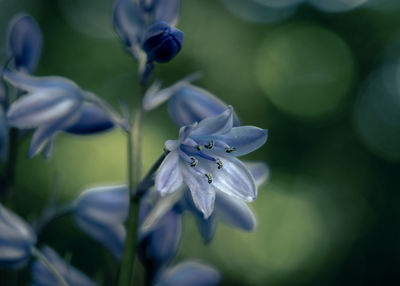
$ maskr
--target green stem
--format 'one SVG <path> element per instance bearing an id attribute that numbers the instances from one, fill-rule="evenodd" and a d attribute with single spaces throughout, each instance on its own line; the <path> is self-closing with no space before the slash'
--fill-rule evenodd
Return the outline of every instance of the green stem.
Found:
<path id="1" fill-rule="evenodd" d="M 118 286 L 129 286 L 133 285 L 134 277 L 133 273 L 138 244 L 137 237 L 139 210 L 139 206 L 138 201 L 134 199 L 134 194 L 136 189 L 139 184 L 141 173 L 141 140 L 142 118 L 142 110 L 141 105 L 136 109 L 132 128 L 127 132 L 128 158 L 128 185 L 131 196 L 130 197 L 130 202 L 129 215 L 127 223 L 127 236 L 119 275 Z"/>
<path id="2" fill-rule="evenodd" d="M 40 250 L 35 247 L 32 247 L 31 250 L 31 254 L 35 257 L 47 267 L 54 275 L 60 284 L 60 285 L 64 286 L 68 286 L 68 284 L 65 280 L 60 274 L 57 270 L 47 258 L 42 254 Z"/>

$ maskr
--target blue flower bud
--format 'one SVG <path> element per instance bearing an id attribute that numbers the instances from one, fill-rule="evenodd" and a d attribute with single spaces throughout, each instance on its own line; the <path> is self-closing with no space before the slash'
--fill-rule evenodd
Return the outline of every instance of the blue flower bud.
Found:
<path id="1" fill-rule="evenodd" d="M 21 218 L 4 207 L 0 203 L 0 267 L 15 268 L 23 267 L 28 261 L 31 255 L 31 248 L 36 242 L 36 236 L 30 226 L 24 222 Z"/>
<path id="2" fill-rule="evenodd" d="M 149 27 L 145 33 L 142 48 L 146 52 L 149 62 L 153 61 L 161 63 L 167 62 L 174 58 L 181 49 L 183 41 L 183 32 L 177 29 L 171 27 L 165 22 L 157 22 Z"/>
<path id="3" fill-rule="evenodd" d="M 42 36 L 39 25 L 37 23 L 30 15 L 24 14 L 18 14 L 10 21 L 8 36 L 8 44 L 10 56 L 13 58 L 15 68 L 19 70 L 26 70 L 31 73 L 35 70 L 40 58 L 42 47 Z"/>
<path id="4" fill-rule="evenodd" d="M 87 276 L 65 262 L 54 250 L 47 246 L 43 246 L 41 250 L 42 253 L 67 283 L 71 286 L 96 286 L 96 284 L 90 280 Z M 39 286 L 50 286 L 61 285 L 51 270 L 41 262 L 37 260 L 32 265 L 31 270 L 33 278 L 33 282 L 32 285 Z"/>
<path id="5" fill-rule="evenodd" d="M 78 226 L 86 233 L 109 249 L 116 259 L 120 260 L 122 256 L 126 232 L 125 228 L 123 224 L 128 216 L 129 206 L 129 191 L 125 185 L 115 186 L 98 187 L 84 191 L 77 199 L 74 215 Z"/>

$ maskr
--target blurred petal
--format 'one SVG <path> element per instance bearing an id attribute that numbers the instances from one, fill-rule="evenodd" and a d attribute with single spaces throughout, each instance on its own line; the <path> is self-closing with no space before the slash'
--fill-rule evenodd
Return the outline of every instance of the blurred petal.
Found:
<path id="1" fill-rule="evenodd" d="M 269 168 L 267 164 L 263 162 L 244 162 L 244 163 L 254 178 L 257 186 L 261 185 L 263 183 L 268 180 L 270 173 Z"/>
<path id="2" fill-rule="evenodd" d="M 215 191 L 211 185 L 207 181 L 206 177 L 200 175 L 196 173 L 194 168 L 188 167 L 182 167 L 182 174 L 185 182 L 188 186 L 191 192 L 194 204 L 203 214 L 204 218 L 208 218 L 212 214 L 214 207 L 215 195 Z"/>
<path id="3" fill-rule="evenodd" d="M 97 133 L 101 132 L 106 131 L 114 127 L 114 123 L 111 120 L 108 114 L 102 109 L 95 105 L 89 103 L 85 103 L 81 105 L 81 112 L 79 117 L 73 125 L 64 130 L 69 133 L 80 135 L 85 135 Z"/>
<path id="4" fill-rule="evenodd" d="M 176 151 L 174 151 L 169 153 L 161 165 L 158 172 L 156 176 L 155 182 L 156 190 L 162 195 L 166 195 L 175 191 L 182 185 L 183 181 L 181 172 L 179 166 L 179 153 Z"/>
<path id="5" fill-rule="evenodd" d="M 246 166 L 239 160 L 233 157 L 221 157 L 223 165 L 222 169 L 217 169 L 217 165 L 212 162 L 207 162 L 209 165 L 209 169 L 213 171 L 214 178 L 212 184 L 215 188 L 229 195 L 236 197 L 245 201 L 250 202 L 256 198 L 257 194 L 257 188 L 253 177 L 250 173 Z"/>
<path id="6" fill-rule="evenodd" d="M 156 286 L 213 286 L 218 284 L 221 280 L 221 276 L 219 272 L 213 267 L 209 265 L 194 261 L 185 261 L 169 269 L 164 272 Z"/>
<path id="7" fill-rule="evenodd" d="M 31 254 L 30 249 L 36 242 L 36 236 L 30 226 L 26 223 L 18 216 L 0 204 L 0 267 L 13 268 L 18 268 L 24 266 L 28 261 Z"/>
<path id="8" fill-rule="evenodd" d="M 171 118 L 178 126 L 182 126 L 191 124 L 194 122 L 199 122 L 205 118 L 218 115 L 225 111 L 228 106 L 214 95 L 203 89 L 192 85 L 187 84 L 176 90 L 170 90 L 172 96 L 168 103 L 168 111 Z M 237 116 L 234 112 L 233 119 L 233 126 L 239 126 L 239 121 Z"/>
<path id="9" fill-rule="evenodd" d="M 234 227 L 249 231 L 254 229 L 256 225 L 256 219 L 253 213 L 246 203 L 239 199 L 222 193 L 223 192 L 217 192 L 216 200 L 215 205 L 215 216 L 219 219 L 228 224 Z"/>
<path id="10" fill-rule="evenodd" d="M 65 262 L 54 250 L 47 246 L 43 246 L 41 250 L 42 253 L 49 261 L 70 286 L 95 286 L 96 284 L 90 280 L 87 276 L 79 271 L 75 268 Z M 56 286 L 60 285 L 58 281 L 52 272 L 40 261 L 36 260 L 32 265 L 31 269 L 33 280 L 33 285 L 38 286 Z"/>
<path id="11" fill-rule="evenodd" d="M 9 26 L 8 39 L 8 44 L 10 56 L 13 57 L 16 69 L 21 70 L 26 70 L 31 73 L 35 70 L 40 58 L 42 47 L 42 35 L 38 24 L 30 15 L 24 14 L 18 14 L 12 18 Z"/>
<path id="12" fill-rule="evenodd" d="M 49 139 L 43 149 L 43 154 L 45 159 L 47 159 L 51 158 L 52 154 L 53 154 L 55 142 L 54 144 L 54 138 L 49 138 Z"/>
<path id="13" fill-rule="evenodd" d="M 155 0 L 154 3 L 153 22 L 165 21 L 167 23 L 171 26 L 175 26 L 178 20 L 179 13 L 180 7 L 180 0 Z"/>
<path id="14" fill-rule="evenodd" d="M 199 123 L 193 130 L 191 133 L 191 136 L 211 135 L 214 134 L 223 134 L 227 132 L 232 129 L 233 123 L 233 110 L 230 105 L 225 111 L 220 114 L 221 115 L 206 118 Z"/>

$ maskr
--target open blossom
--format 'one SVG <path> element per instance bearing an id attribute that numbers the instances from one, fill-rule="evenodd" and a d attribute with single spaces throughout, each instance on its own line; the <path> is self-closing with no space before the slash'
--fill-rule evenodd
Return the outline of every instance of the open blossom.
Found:
<path id="1" fill-rule="evenodd" d="M 257 188 L 254 178 L 246 166 L 235 157 L 247 154 L 261 147 L 267 141 L 267 130 L 252 126 L 233 127 L 233 108 L 228 106 L 228 109 L 219 115 L 207 118 L 199 122 L 181 128 L 178 140 L 170 140 L 166 142 L 165 146 L 170 152 L 160 167 L 155 179 L 156 190 L 164 196 L 176 191 L 184 184 L 189 187 L 195 205 L 202 213 L 206 219 L 213 213 L 216 191 L 220 191 L 226 194 L 248 202 L 253 201 L 257 195 Z"/>

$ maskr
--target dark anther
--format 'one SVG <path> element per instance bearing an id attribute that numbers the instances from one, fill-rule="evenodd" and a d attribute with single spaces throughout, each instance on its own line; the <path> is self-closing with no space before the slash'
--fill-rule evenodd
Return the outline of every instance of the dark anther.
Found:
<path id="1" fill-rule="evenodd" d="M 211 174 L 210 173 L 206 173 L 205 175 L 207 178 L 209 184 L 211 184 L 213 179 Z"/>
<path id="2" fill-rule="evenodd" d="M 209 145 L 204 145 L 204 147 L 208 149 L 212 149 L 214 146 L 214 141 L 212 140 L 210 140 L 208 144 Z"/>
<path id="3" fill-rule="evenodd" d="M 225 148 L 225 150 L 228 154 L 229 153 L 236 151 L 236 148 L 234 147 L 229 147 Z"/>
<path id="4" fill-rule="evenodd" d="M 220 159 L 216 159 L 216 162 L 218 166 L 218 169 L 221 169 L 223 166 L 223 164 L 221 160 Z"/>
<path id="5" fill-rule="evenodd" d="M 192 157 L 189 158 L 193 161 L 190 163 L 191 168 L 192 167 L 196 167 L 198 163 L 198 160 L 196 158 Z"/>
<path id="6" fill-rule="evenodd" d="M 201 145 L 196 145 L 195 147 L 199 152 L 201 149 Z"/>

